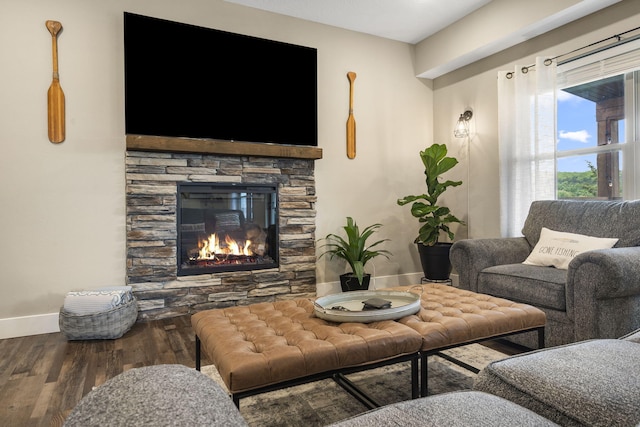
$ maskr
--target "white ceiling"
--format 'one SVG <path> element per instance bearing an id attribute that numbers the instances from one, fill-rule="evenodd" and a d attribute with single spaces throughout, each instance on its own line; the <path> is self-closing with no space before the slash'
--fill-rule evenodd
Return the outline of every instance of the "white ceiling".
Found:
<path id="1" fill-rule="evenodd" d="M 280 14 L 395 40 L 413 44 L 417 43 L 492 1 L 490 0 L 225 0 L 230 2 Z"/>
<path id="2" fill-rule="evenodd" d="M 491 7 L 492 0 L 224 0 L 229 2 L 266 11 L 408 43 L 416 44 L 479 9 L 484 6 Z M 432 79 L 566 24 L 602 9 L 622 0 L 566 0 L 558 4 L 556 8 L 547 8 L 555 11 L 547 16 L 541 15 L 534 22 L 510 32 L 496 35 L 491 39 L 483 41 L 483 45 L 475 45 L 471 50 L 456 52 L 456 57 L 446 59 L 436 66 L 426 70 L 417 70 L 419 77 Z M 558 2 L 558 0 L 505 0 L 497 3 L 496 7 L 510 9 L 514 14 L 522 7 L 518 2 L 546 2 Z"/>

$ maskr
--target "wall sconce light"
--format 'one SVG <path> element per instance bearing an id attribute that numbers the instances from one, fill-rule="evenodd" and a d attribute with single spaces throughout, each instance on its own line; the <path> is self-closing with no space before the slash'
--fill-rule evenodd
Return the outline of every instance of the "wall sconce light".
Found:
<path id="1" fill-rule="evenodd" d="M 473 114 L 471 110 L 465 110 L 465 112 L 461 114 L 455 126 L 454 131 L 454 136 L 457 138 L 464 138 L 469 136 L 469 120 L 472 118 Z"/>

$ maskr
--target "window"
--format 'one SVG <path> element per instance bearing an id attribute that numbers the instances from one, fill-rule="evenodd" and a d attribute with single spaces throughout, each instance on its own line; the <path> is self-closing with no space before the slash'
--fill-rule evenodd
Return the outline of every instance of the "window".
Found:
<path id="1" fill-rule="evenodd" d="M 636 158 L 638 139 L 638 118 L 640 114 L 640 71 L 640 42 L 636 40 L 563 65 L 558 67 L 556 168 L 557 199 L 636 199 L 640 196 L 637 191 L 640 172 Z"/>

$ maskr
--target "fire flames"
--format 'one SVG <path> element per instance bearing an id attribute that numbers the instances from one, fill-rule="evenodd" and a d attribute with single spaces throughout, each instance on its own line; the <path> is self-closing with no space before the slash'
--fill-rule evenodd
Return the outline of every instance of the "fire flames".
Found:
<path id="1" fill-rule="evenodd" d="M 218 235 L 214 233 L 210 235 L 208 239 L 200 241 L 200 245 L 198 259 L 214 259 L 220 255 L 240 255 L 249 256 L 254 255 L 249 249 L 252 240 L 245 240 L 243 245 L 241 242 L 237 241 L 228 235 L 225 236 L 223 245 L 221 244 Z"/>
<path id="2" fill-rule="evenodd" d="M 182 271 L 189 269 L 225 269 L 229 268 L 238 269 L 249 269 L 261 264 L 274 265 L 275 261 L 267 252 L 267 247 L 265 239 L 266 233 L 255 233 L 255 238 L 249 233 L 233 233 L 219 232 L 199 239 L 197 247 L 192 245 L 187 251 L 189 258 L 182 263 Z"/>

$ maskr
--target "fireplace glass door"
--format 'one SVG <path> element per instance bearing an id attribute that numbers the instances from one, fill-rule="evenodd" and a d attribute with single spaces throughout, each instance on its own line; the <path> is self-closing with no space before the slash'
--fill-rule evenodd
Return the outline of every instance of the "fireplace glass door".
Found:
<path id="1" fill-rule="evenodd" d="M 277 185 L 241 184 L 182 183 L 178 185 L 178 210 L 177 214 L 178 246 L 178 275 L 181 276 L 230 271 L 254 270 L 278 267 L 278 234 Z"/>

